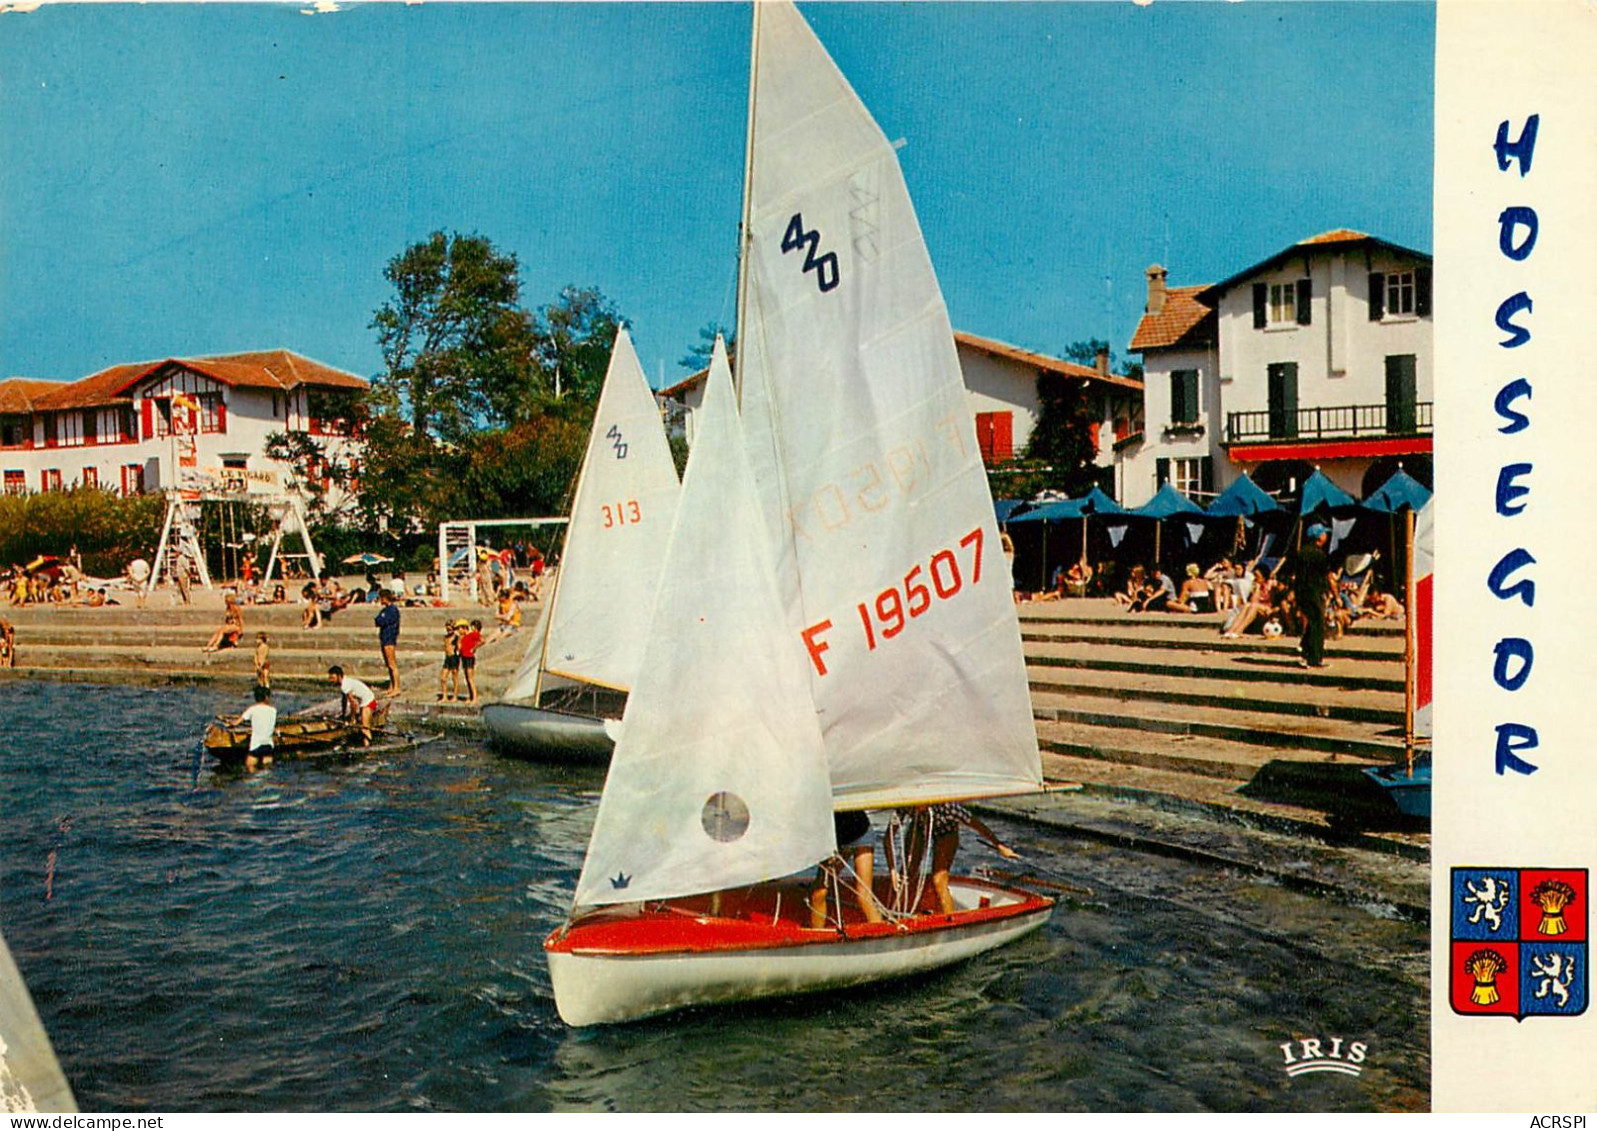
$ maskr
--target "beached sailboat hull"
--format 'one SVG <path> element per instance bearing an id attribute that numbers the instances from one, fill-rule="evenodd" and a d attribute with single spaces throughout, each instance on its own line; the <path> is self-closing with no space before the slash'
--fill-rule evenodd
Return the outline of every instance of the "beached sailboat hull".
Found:
<path id="1" fill-rule="evenodd" d="M 616 720 L 519 704 L 502 702 L 485 705 L 480 713 L 491 745 L 504 753 L 533 760 L 567 762 L 579 764 L 607 765 L 614 748 L 614 741 L 606 726 L 615 727 Z"/>
<path id="2" fill-rule="evenodd" d="M 796 916 L 808 913 L 802 885 L 762 885 L 739 894 L 723 893 L 722 915 L 711 915 L 704 899 L 670 901 L 641 911 L 634 906 L 600 914 L 551 934 L 545 945 L 558 1012 L 569 1026 L 585 1026 L 632 1021 L 684 1008 L 800 995 L 907 976 L 949 966 L 1011 942 L 1047 923 L 1053 901 L 1032 893 L 969 878 L 954 878 L 949 886 L 960 909 L 954 915 L 925 914 L 886 924 L 849 923 L 845 930 L 810 931 Z"/>

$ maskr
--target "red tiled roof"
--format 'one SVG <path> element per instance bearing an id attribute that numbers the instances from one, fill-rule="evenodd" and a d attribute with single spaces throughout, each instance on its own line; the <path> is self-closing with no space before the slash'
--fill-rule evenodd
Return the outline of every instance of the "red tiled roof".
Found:
<path id="1" fill-rule="evenodd" d="M 36 399 L 34 408 L 41 411 L 59 410 L 125 403 L 128 398 L 120 395 L 123 388 L 131 384 L 159 363 L 144 362 L 114 366 L 72 383 L 54 383 L 51 392 Z"/>
<path id="2" fill-rule="evenodd" d="M 1202 302 L 1198 296 L 1208 288 L 1201 286 L 1167 287 L 1163 309 L 1157 315 L 1145 313 L 1139 323 L 1129 347 L 1133 352 L 1174 346 L 1214 314 L 1213 309 Z"/>
<path id="3" fill-rule="evenodd" d="M 194 358 L 178 358 L 117 365 L 72 383 L 32 382 L 45 388 L 32 390 L 33 410 L 57 410 L 126 403 L 129 390 L 145 377 L 170 364 L 186 368 L 232 387 L 247 387 L 286 391 L 305 385 L 363 390 L 369 386 L 364 379 L 286 350 L 274 350 Z"/>
<path id="4" fill-rule="evenodd" d="M 1100 374 L 1095 367 L 1082 365 L 993 340 L 958 331 L 954 331 L 955 342 L 991 355 L 1020 362 L 1045 372 L 1078 379 L 1100 381 L 1126 388 L 1142 390 L 1142 382 L 1124 376 Z"/>
<path id="5" fill-rule="evenodd" d="M 1299 241 L 1299 245 L 1313 245 L 1363 241 L 1372 238 L 1367 234 L 1348 229 L 1336 229 Z"/>
<path id="6" fill-rule="evenodd" d="M 0 382 L 0 413 L 11 414 L 25 414 L 31 412 L 37 398 L 59 387 L 58 383 L 45 380 L 24 378 L 10 378 Z"/>

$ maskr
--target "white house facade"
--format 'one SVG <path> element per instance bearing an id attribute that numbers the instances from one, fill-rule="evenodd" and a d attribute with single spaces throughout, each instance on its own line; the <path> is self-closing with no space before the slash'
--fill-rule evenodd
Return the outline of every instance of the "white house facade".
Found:
<path id="1" fill-rule="evenodd" d="M 266 438 L 273 432 L 305 433 L 322 444 L 328 463 L 358 474 L 361 443 L 352 433 L 353 402 L 368 386 L 363 379 L 282 349 L 202 358 L 178 358 L 116 366 L 72 383 L 15 378 L 0 382 L 0 471 L 6 493 L 61 490 L 76 486 L 96 486 L 128 495 L 202 483 L 270 489 L 286 484 L 292 469 L 265 456 Z"/>
<path id="2" fill-rule="evenodd" d="M 1122 501 L 1136 505 L 1168 480 L 1190 494 L 1221 490 L 1246 471 L 1268 491 L 1291 493 L 1315 467 L 1356 498 L 1368 493 L 1400 466 L 1429 483 L 1435 377 L 1431 311 L 1431 257 L 1358 232 L 1337 230 L 1306 239 L 1216 285 L 1166 288 L 1163 268 L 1149 268 L 1147 307 L 1131 346 L 1144 355 L 1147 430 L 1129 467 Z"/>

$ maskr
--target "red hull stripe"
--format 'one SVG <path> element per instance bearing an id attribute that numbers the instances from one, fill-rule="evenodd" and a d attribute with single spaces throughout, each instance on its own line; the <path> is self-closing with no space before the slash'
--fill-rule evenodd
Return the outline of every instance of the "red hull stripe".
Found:
<path id="1" fill-rule="evenodd" d="M 722 914 L 711 916 L 704 896 L 651 905 L 641 913 L 635 909 L 596 912 L 546 938 L 545 951 L 568 954 L 628 956 L 717 953 L 805 946 L 827 946 L 873 939 L 924 935 L 1011 919 L 1048 908 L 1053 901 L 1022 890 L 980 883 L 996 895 L 1017 900 L 948 914 L 923 914 L 874 925 L 861 920 L 848 922 L 844 929 L 808 930 L 793 916 L 809 915 L 803 887 L 767 885 L 724 895 Z"/>

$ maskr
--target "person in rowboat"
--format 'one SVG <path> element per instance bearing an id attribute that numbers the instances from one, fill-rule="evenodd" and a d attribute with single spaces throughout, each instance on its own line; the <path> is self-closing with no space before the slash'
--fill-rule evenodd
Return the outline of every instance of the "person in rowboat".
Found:
<path id="1" fill-rule="evenodd" d="M 347 676 L 341 666 L 335 665 L 328 669 L 329 681 L 338 686 L 343 699 L 342 718 L 358 721 L 362 735 L 362 745 L 371 745 L 372 724 L 376 695 L 367 684 L 353 677 Z"/>
<path id="2" fill-rule="evenodd" d="M 853 875 L 852 888 L 866 922 L 879 923 L 882 919 L 872 888 L 874 856 L 874 833 L 868 814 L 858 811 L 834 812 L 834 831 L 838 852 L 820 865 L 810 891 L 810 930 L 820 930 L 826 927 L 826 907 L 829 888 L 841 886 L 841 869 L 851 866 Z M 838 911 L 839 926 L 843 922 L 840 905 Z"/>

